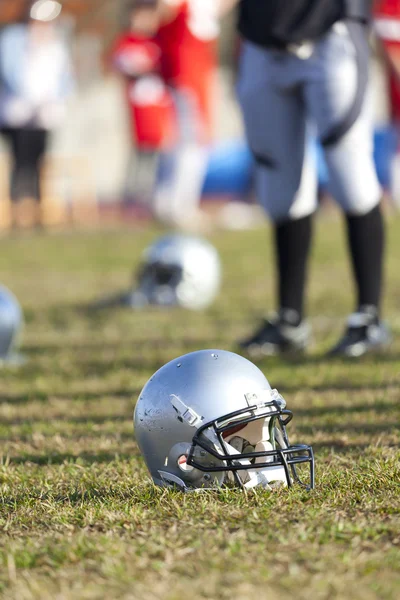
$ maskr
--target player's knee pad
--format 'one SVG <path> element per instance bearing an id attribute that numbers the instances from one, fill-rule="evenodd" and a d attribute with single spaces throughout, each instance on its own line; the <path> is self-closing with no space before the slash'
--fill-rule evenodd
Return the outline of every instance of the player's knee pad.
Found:
<path id="1" fill-rule="evenodd" d="M 372 156 L 372 149 L 369 149 L 369 140 L 350 133 L 347 139 L 345 139 L 338 145 L 326 153 L 329 175 L 329 186 L 331 194 L 342 209 L 347 214 L 358 215 L 362 216 L 374 208 L 380 201 L 382 193 Z"/>

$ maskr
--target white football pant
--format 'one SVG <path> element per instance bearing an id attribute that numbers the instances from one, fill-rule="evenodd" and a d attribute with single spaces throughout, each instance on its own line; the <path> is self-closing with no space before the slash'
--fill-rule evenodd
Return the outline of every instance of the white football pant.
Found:
<path id="1" fill-rule="evenodd" d="M 241 59 L 238 90 L 249 145 L 258 159 L 257 182 L 259 201 L 274 222 L 303 218 L 317 209 L 317 171 L 310 140 L 313 135 L 323 139 L 347 117 L 360 91 L 362 77 L 367 78 L 368 42 L 360 27 L 361 45 L 355 43 L 348 26 L 340 21 L 312 49 L 311 55 L 300 57 L 292 52 L 263 48 L 249 42 L 244 43 Z M 373 159 L 373 136 L 367 94 L 362 94 L 357 116 L 349 130 L 334 143 L 324 147 L 329 174 L 331 193 L 347 215 L 362 215 L 367 213 L 379 203 L 381 194 Z M 365 65 L 364 73 L 360 73 L 360 62 Z"/>

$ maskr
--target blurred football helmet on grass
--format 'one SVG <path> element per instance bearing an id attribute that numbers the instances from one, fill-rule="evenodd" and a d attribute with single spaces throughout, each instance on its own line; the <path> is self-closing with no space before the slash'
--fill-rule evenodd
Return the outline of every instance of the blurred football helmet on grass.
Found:
<path id="1" fill-rule="evenodd" d="M 178 306 L 192 310 L 201 310 L 209 306 L 214 300 L 219 290 L 221 275 L 221 269 L 219 257 L 215 248 L 206 240 L 189 235 L 179 234 L 172 234 L 161 238 L 145 250 L 139 272 L 135 279 L 135 287 L 130 291 L 115 297 L 106 298 L 96 304 L 94 308 L 105 308 L 118 305 L 136 308 L 140 308 L 150 305 L 164 307 Z"/>
<path id="2" fill-rule="evenodd" d="M 312 448 L 304 444 L 290 445 L 285 428 L 294 415 L 286 408 L 286 402 L 277 391 L 272 389 L 262 372 L 250 361 L 233 353 L 219 350 L 202 350 L 185 355 L 168 363 L 153 375 L 142 390 L 135 409 L 134 422 L 136 439 L 154 483 L 160 486 L 175 486 L 185 491 L 231 485 L 247 489 L 258 487 L 270 489 L 276 486 L 289 486 L 297 482 L 308 489 L 314 488 L 314 460 Z"/>
<path id="3" fill-rule="evenodd" d="M 23 323 L 23 317 L 21 308 L 15 296 L 4 286 L 0 286 L 0 366 L 5 365 L 17 365 L 23 362 L 22 357 L 15 352 L 17 348 Z"/>

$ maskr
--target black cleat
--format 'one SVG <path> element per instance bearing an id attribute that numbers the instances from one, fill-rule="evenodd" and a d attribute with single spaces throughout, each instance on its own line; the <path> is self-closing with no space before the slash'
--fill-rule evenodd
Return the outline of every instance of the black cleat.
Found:
<path id="1" fill-rule="evenodd" d="M 278 316 L 274 319 L 264 320 L 260 328 L 249 338 L 239 342 L 239 346 L 241 350 L 253 358 L 260 358 L 264 356 L 272 356 L 280 354 L 299 354 L 303 353 L 309 344 L 311 337 L 311 329 L 309 324 L 304 321 L 297 326 L 290 325 L 282 322 Z"/>
<path id="2" fill-rule="evenodd" d="M 344 335 L 337 345 L 333 347 L 327 356 L 336 357 L 340 357 L 355 358 L 363 356 L 368 353 L 381 352 L 388 349 L 392 341 L 392 337 L 388 326 L 374 315 L 368 312 L 357 312 L 349 316 L 347 329 Z"/>

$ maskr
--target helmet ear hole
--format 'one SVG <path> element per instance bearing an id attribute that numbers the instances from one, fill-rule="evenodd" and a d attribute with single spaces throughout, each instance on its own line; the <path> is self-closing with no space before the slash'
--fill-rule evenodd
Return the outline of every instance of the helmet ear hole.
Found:
<path id="1" fill-rule="evenodd" d="M 166 464 L 166 471 L 172 473 L 182 479 L 188 487 L 210 487 L 210 485 L 221 485 L 224 479 L 224 474 L 219 472 L 208 473 L 206 470 L 200 470 L 193 466 L 187 464 L 187 458 L 191 449 L 191 445 L 181 442 L 171 448 Z M 201 449 L 196 448 L 194 452 L 195 458 L 207 468 L 208 466 L 213 467 L 217 466 L 218 461 L 216 461 L 207 453 Z"/>
<path id="2" fill-rule="evenodd" d="M 177 462 L 178 468 L 182 471 L 186 473 L 191 473 L 194 469 L 195 468 L 187 464 L 187 456 L 185 455 L 180 455 L 182 456 L 178 457 Z"/>

